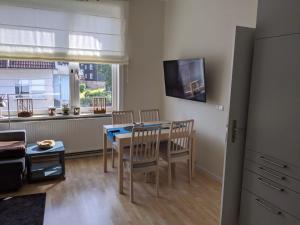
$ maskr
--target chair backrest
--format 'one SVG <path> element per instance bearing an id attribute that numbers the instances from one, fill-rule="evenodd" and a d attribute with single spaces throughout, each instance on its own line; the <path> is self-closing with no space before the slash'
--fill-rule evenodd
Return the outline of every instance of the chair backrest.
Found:
<path id="1" fill-rule="evenodd" d="M 112 124 L 129 124 L 134 122 L 134 116 L 133 111 L 113 111 L 112 114 Z"/>
<path id="2" fill-rule="evenodd" d="M 140 122 L 147 122 L 156 121 L 160 121 L 160 119 L 159 110 L 157 109 L 151 109 L 147 110 L 140 110 L 139 113 Z"/>
<path id="3" fill-rule="evenodd" d="M 159 157 L 159 145 L 160 141 L 161 127 L 159 126 L 142 126 L 140 127 L 133 127 L 132 134 L 130 149 L 130 159 L 133 165 L 134 164 L 148 163 L 151 162 L 158 161 Z"/>
<path id="4" fill-rule="evenodd" d="M 171 124 L 169 136 L 168 147 L 168 154 L 176 154 L 180 153 L 189 152 L 191 149 L 191 141 L 194 123 L 194 120 L 186 120 L 184 121 L 173 121 Z"/>

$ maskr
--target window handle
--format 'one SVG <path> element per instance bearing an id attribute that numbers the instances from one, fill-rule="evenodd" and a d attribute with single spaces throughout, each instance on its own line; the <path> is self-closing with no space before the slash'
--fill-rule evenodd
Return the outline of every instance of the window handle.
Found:
<path id="1" fill-rule="evenodd" d="M 263 178 L 259 177 L 258 180 L 263 184 L 269 187 L 278 191 L 283 192 L 284 190 L 285 189 L 276 186 L 270 183 L 263 180 Z"/>
<path id="2" fill-rule="evenodd" d="M 259 169 L 264 171 L 265 173 L 274 177 L 281 180 L 285 180 L 286 178 L 287 177 L 277 175 L 273 173 L 261 166 L 260 165 Z"/>
<path id="3" fill-rule="evenodd" d="M 271 212 L 277 215 L 281 215 L 282 213 L 282 212 L 276 209 L 274 209 L 271 207 L 267 205 L 262 201 L 258 198 L 254 199 L 258 202 L 257 203 Z"/>
<path id="4" fill-rule="evenodd" d="M 287 165 L 278 163 L 272 160 L 268 159 L 263 156 L 260 156 L 260 159 L 266 162 L 276 166 L 279 167 L 283 168 L 287 168 Z"/>

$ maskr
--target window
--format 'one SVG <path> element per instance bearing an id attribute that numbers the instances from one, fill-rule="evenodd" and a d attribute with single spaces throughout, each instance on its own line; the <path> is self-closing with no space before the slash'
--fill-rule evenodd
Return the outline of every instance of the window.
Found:
<path id="1" fill-rule="evenodd" d="M 0 9 L 1 20 L 0 29 L 0 59 L 23 59 L 21 60 L 0 60 L 0 94 L 9 94 L 11 110 L 16 110 L 17 98 L 29 98 L 33 99 L 34 112 L 46 113 L 48 107 L 55 107 L 59 108 L 64 104 L 83 107 L 82 111 L 90 110 L 92 98 L 98 96 L 106 97 L 108 106 L 114 108 L 121 105 L 118 96 L 120 96 L 119 85 L 121 79 L 117 75 L 119 71 L 118 64 L 128 64 L 128 54 L 126 46 L 128 5 L 128 1 L 105 1 L 100 4 L 85 1 L 72 1 L 71 5 L 67 5 L 62 1 L 36 1 L 30 0 L 32 4 L 16 4 L 11 1 L 0 2 Z M 79 70 L 84 72 L 79 74 L 80 80 L 69 75 L 69 69 L 71 65 L 68 61 L 110 63 L 105 65 L 84 63 Z M 33 61 L 33 57 L 45 61 Z M 81 88 L 77 87 L 80 82 Z"/>
<path id="2" fill-rule="evenodd" d="M 107 108 L 116 108 L 117 99 L 115 94 L 113 93 L 113 89 L 117 93 L 118 86 L 113 85 L 113 79 L 118 76 L 118 72 L 114 72 L 113 67 L 117 67 L 117 65 L 109 64 L 87 64 L 77 63 L 79 74 L 79 88 L 75 89 L 77 92 L 71 94 L 70 86 L 74 85 L 73 80 L 69 74 L 70 63 L 66 62 L 54 62 L 34 61 L 0 60 L 0 96 L 9 94 L 10 104 L 10 109 L 13 115 L 17 108 L 17 98 L 32 98 L 33 100 L 34 114 L 46 114 L 49 107 L 61 108 L 63 104 L 74 105 L 74 99 L 79 99 L 79 104 L 83 112 L 91 111 L 93 102 L 93 97 L 105 97 L 107 100 Z M 7 109 L 2 110 L 5 113 Z M 115 100 L 115 106 L 113 103 Z"/>
<path id="3" fill-rule="evenodd" d="M 64 104 L 69 104 L 70 91 L 69 90 L 69 75 L 67 74 L 54 74 L 53 79 L 53 85 L 54 107 L 59 108 Z"/>
<path id="4" fill-rule="evenodd" d="M 15 93 L 16 95 L 25 94 L 29 94 L 29 84 L 28 80 L 18 80 L 17 84 L 15 86 Z"/>
<path id="5" fill-rule="evenodd" d="M 107 100 L 107 106 L 112 108 L 112 66 L 111 64 L 89 64 L 89 68 L 95 67 L 95 78 L 91 72 L 89 79 L 88 78 L 82 79 L 80 79 L 80 106 L 83 107 L 92 107 L 92 101 L 93 97 L 105 97 Z M 84 70 L 87 68 L 86 64 L 81 64 L 78 66 Z M 85 71 L 80 71 L 84 74 L 85 74 Z"/>

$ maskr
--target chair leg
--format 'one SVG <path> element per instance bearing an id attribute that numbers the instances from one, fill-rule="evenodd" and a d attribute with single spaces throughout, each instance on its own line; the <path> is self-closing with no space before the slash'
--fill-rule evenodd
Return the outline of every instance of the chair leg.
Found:
<path id="1" fill-rule="evenodd" d="M 130 200 L 133 204 L 134 201 L 133 188 L 133 172 L 134 171 L 130 170 Z"/>
<path id="2" fill-rule="evenodd" d="M 112 157 L 112 168 L 115 168 L 114 161 L 115 161 L 114 158 L 114 151 L 115 151 L 112 147 L 112 155 L 111 153 Z"/>
<path id="3" fill-rule="evenodd" d="M 172 183 L 172 173 L 171 162 L 168 162 L 168 183 L 170 187 Z"/>
<path id="4" fill-rule="evenodd" d="M 191 172 L 192 168 L 191 165 L 191 161 L 189 158 L 187 161 L 188 172 L 189 184 L 191 184 L 192 170 Z"/>
<path id="5" fill-rule="evenodd" d="M 156 196 L 159 197 L 159 168 L 157 165 L 156 174 Z"/>

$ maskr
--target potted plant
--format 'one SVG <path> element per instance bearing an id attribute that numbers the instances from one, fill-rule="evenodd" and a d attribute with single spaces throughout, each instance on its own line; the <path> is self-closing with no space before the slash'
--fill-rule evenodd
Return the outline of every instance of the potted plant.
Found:
<path id="1" fill-rule="evenodd" d="M 70 109 L 68 105 L 69 104 L 64 104 L 63 103 L 62 108 L 63 115 L 69 115 Z"/>

